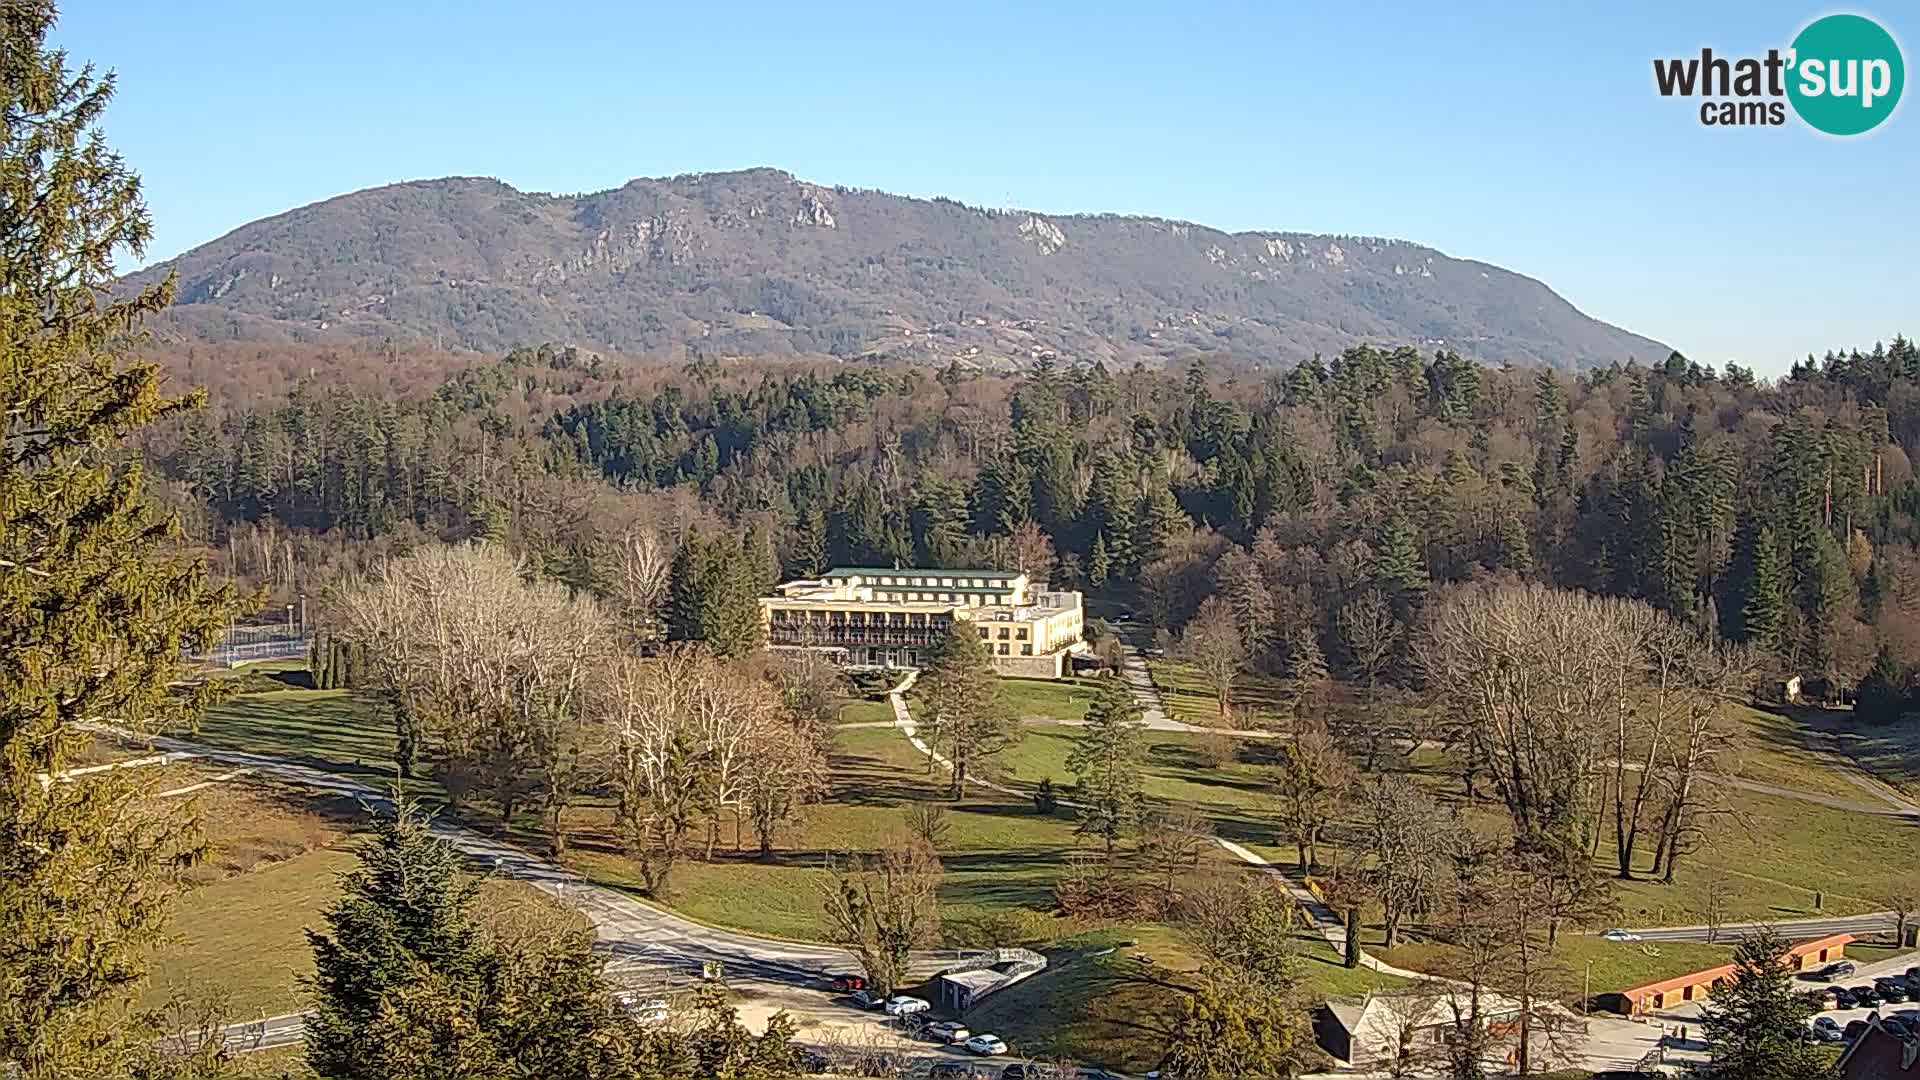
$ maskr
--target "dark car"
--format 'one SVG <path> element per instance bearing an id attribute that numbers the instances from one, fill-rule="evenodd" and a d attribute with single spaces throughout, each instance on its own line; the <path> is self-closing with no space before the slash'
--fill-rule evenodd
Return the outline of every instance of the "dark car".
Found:
<path id="1" fill-rule="evenodd" d="M 886 1000 L 884 996 L 865 989 L 855 990 L 849 997 L 856 1007 L 869 1010 L 878 1009 L 884 1005 Z"/>
<path id="2" fill-rule="evenodd" d="M 1909 994 L 1904 981 L 1890 980 L 1883 984 L 1876 987 L 1884 1001 L 1891 1003 L 1901 1003 L 1907 1000 Z"/>
<path id="3" fill-rule="evenodd" d="M 1855 1020 L 1848 1023 L 1843 1031 L 1843 1038 L 1850 1043 L 1858 1040 L 1869 1028 L 1868 1022 L 1863 1020 Z"/>
<path id="4" fill-rule="evenodd" d="M 1846 987 L 1836 987 L 1831 991 L 1835 999 L 1835 1007 L 1839 1009 L 1847 1009 L 1855 1007 L 1856 1001 L 1854 989 Z"/>
<path id="5" fill-rule="evenodd" d="M 1001 1080 L 1057 1080 L 1060 1074 L 1056 1066 L 1040 1063 L 1028 1063 L 1016 1062 L 1005 1067 L 1001 1074 Z"/>
<path id="6" fill-rule="evenodd" d="M 867 983 L 863 976 L 851 974 L 838 974 L 830 977 L 829 986 L 832 991 L 839 992 L 849 992 L 866 989 Z"/>
<path id="7" fill-rule="evenodd" d="M 1852 988 L 1854 1007 L 1871 1007 L 1879 1005 L 1882 1001 L 1881 997 L 1875 988 L 1871 986 L 1860 986 Z"/>
<path id="8" fill-rule="evenodd" d="M 933 1065 L 927 1075 L 929 1080 L 970 1080 L 975 1075 L 970 1064 L 963 1062 L 940 1062 Z"/>
<path id="9" fill-rule="evenodd" d="M 1889 1017 L 1883 1016 L 1880 1021 L 1882 1029 L 1904 1040 L 1912 1038 L 1916 1031 L 1911 1023 L 1898 1017 Z"/>
<path id="10" fill-rule="evenodd" d="M 1810 978 L 1821 981 L 1829 981 L 1853 975 L 1857 969 L 1855 965 L 1846 961 L 1837 961 L 1810 973 Z"/>

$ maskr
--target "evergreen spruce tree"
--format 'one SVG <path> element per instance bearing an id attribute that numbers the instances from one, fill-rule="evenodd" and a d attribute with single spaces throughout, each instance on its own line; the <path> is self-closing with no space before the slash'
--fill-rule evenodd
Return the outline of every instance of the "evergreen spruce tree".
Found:
<path id="1" fill-rule="evenodd" d="M 182 676 L 181 647 L 213 644 L 235 605 L 231 594 L 210 584 L 203 565 L 170 555 L 178 524 L 145 499 L 142 473 L 117 451 L 125 436 L 197 401 L 165 398 L 154 366 L 122 363 L 118 350 L 133 327 L 168 303 L 172 280 L 115 296 L 115 258 L 142 251 L 151 233 L 137 178 L 105 144 L 96 127 L 113 92 L 113 78 L 74 68 L 46 42 L 56 15 L 50 0 L 19 0 L 0 21 L 0 348 L 0 402 L 6 402 L 0 468 L 0 1075 L 59 1078 L 126 1076 L 151 1054 L 154 1031 L 128 1016 L 181 877 L 202 850 L 184 815 L 134 804 L 140 786 L 121 776 L 42 786 L 37 776 L 71 767 L 89 739 L 80 722 L 105 716 L 147 730 L 187 721 L 205 704 L 211 689 L 169 694 L 168 684 Z"/>
<path id="2" fill-rule="evenodd" d="M 1424 597 L 1429 584 L 1429 578 L 1412 525 L 1403 515 L 1395 515 L 1387 523 L 1375 554 L 1373 577 L 1376 585 L 1392 599 L 1397 612 L 1404 621 L 1410 609 L 1417 608 Z"/>
<path id="3" fill-rule="evenodd" d="M 787 571 L 793 577 L 816 577 L 828 570 L 827 547 L 827 528 L 825 514 L 818 506 L 811 505 L 798 512 L 791 536 Z"/>
<path id="4" fill-rule="evenodd" d="M 391 1080 L 492 1080 L 508 1076 L 572 1077 L 659 1076 L 658 1062 L 701 1052 L 691 1045 L 667 1046 L 620 1017 L 585 929 L 487 926 L 474 910 L 480 882 L 462 870 L 462 855 L 433 834 L 418 807 L 400 799 L 394 813 L 378 818 L 373 839 L 358 849 L 359 865 L 341 879 L 342 895 L 324 914 L 326 932 L 308 931 L 315 958 L 314 1011 L 306 1025 L 306 1063 L 321 1077 Z M 793 1075 L 777 1069 L 763 1075 Z"/>
<path id="5" fill-rule="evenodd" d="M 306 931 L 315 958 L 314 993 L 316 1009 L 306 1023 L 306 1058 L 316 1073 L 328 1077 L 381 1077 L 416 1074 L 429 1062 L 483 1061 L 486 1067 L 498 1067 L 480 1032 L 460 1029 L 475 1004 L 464 992 L 479 980 L 486 959 L 483 941 L 471 911 L 480 883 L 463 871 L 460 853 L 431 834 L 422 811 L 404 800 L 394 813 L 376 819 L 374 837 L 358 849 L 359 866 L 341 878 L 342 896 L 325 912 L 326 932 Z M 414 1030 L 396 1030 L 396 1013 Z"/>
<path id="6" fill-rule="evenodd" d="M 1780 637 L 1786 606 L 1787 568 L 1773 529 L 1763 527 L 1755 534 L 1748 557 L 1748 572 L 1742 585 L 1741 622 L 1741 639 L 1769 649 L 1776 649 L 1781 645 Z"/>
<path id="7" fill-rule="evenodd" d="M 1066 766 L 1076 779 L 1075 798 L 1079 805 L 1079 834 L 1099 837 L 1109 861 L 1113 859 L 1117 842 L 1138 824 L 1145 797 L 1141 772 L 1144 750 L 1140 710 L 1129 687 L 1117 678 L 1103 681 L 1086 713 L 1085 721 L 1067 757 Z"/>
<path id="8" fill-rule="evenodd" d="M 1792 971 L 1783 959 L 1788 945 L 1772 930 L 1764 929 L 1743 939 L 1735 952 L 1733 974 L 1713 989 L 1703 1020 L 1713 1064 L 1713 1075 L 1731 1080 L 1815 1080 L 1833 1075 L 1827 1056 L 1799 1038 L 1815 1008 L 1795 989 Z"/>
<path id="9" fill-rule="evenodd" d="M 1106 534 L 1102 532 L 1096 536 L 1088 566 L 1088 583 L 1095 588 L 1100 588 L 1106 584 L 1111 573 L 1113 563 L 1106 541 Z"/>
<path id="10" fill-rule="evenodd" d="M 981 763 L 1010 746 L 1018 738 L 1019 726 L 1008 707 L 986 643 L 979 638 L 979 628 L 971 621 L 955 618 L 918 680 L 916 691 L 921 700 L 922 726 L 928 731 L 931 744 L 953 764 L 951 797 L 961 799 L 966 779 Z"/>
<path id="11" fill-rule="evenodd" d="M 718 655 L 732 657 L 745 656 L 762 646 L 764 634 L 758 603 L 768 565 L 756 551 L 725 536 L 708 540 L 690 535 L 681 545 L 670 567 L 666 610 L 668 635 L 672 641 L 702 641 Z"/>

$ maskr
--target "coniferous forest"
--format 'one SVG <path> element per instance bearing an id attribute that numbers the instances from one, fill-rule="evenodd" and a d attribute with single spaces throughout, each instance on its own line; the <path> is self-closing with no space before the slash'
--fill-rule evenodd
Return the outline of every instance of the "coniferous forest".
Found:
<path id="1" fill-rule="evenodd" d="M 1719 372 L 1675 354 L 1654 367 L 1628 361 L 1572 377 L 1542 370 L 1487 368 L 1449 351 L 1362 347 L 1280 372 L 1204 354 L 1171 371 L 1042 362 L 1020 378 L 900 366 L 698 362 L 684 367 L 618 360 L 549 344 L 490 358 L 348 350 L 263 362 L 244 375 L 215 347 L 160 352 L 186 378 L 214 363 L 227 372 L 211 404 L 143 442 L 199 543 L 278 601 L 323 591 L 333 574 L 427 538 L 494 537 L 528 553 L 549 578 L 600 595 L 616 589 L 622 538 L 642 530 L 668 539 L 736 537 L 742 589 L 840 564 L 1046 566 L 1056 580 L 1180 629 L 1206 594 L 1223 593 L 1275 671 L 1313 646 L 1350 665 L 1335 623 L 1339 609 L 1362 592 L 1381 591 L 1403 625 L 1415 618 L 1429 589 L 1496 575 L 1639 599 L 1732 639 L 1756 643 L 1829 696 L 1884 692 L 1920 659 L 1920 532 L 1912 457 L 1920 434 L 1920 351 L 1901 338 L 1794 362 L 1786 377 L 1766 382 L 1734 364 Z"/>

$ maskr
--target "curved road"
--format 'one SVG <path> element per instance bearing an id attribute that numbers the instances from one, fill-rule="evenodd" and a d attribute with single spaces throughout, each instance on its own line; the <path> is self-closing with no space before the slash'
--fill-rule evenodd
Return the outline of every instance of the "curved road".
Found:
<path id="1" fill-rule="evenodd" d="M 850 954 L 839 947 L 781 940 L 712 927 L 640 901 L 620 891 L 597 884 L 542 857 L 444 820 L 434 819 L 431 830 L 478 863 L 533 886 L 584 912 L 594 927 L 598 941 L 616 970 L 645 969 L 683 975 L 698 975 L 708 961 L 722 962 L 730 978 L 801 986 L 817 984 L 821 975 L 859 969 Z M 362 782 L 269 756 L 214 748 L 172 737 L 137 735 L 96 725 L 164 751 L 196 754 L 200 759 L 283 779 L 317 790 L 383 806 L 390 801 L 384 793 Z M 958 957 L 954 952 L 929 952 L 917 955 L 914 972 L 929 974 Z"/>

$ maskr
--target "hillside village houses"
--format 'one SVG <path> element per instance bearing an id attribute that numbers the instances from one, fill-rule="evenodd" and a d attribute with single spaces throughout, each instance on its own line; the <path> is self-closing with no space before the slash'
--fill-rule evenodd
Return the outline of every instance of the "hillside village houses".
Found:
<path id="1" fill-rule="evenodd" d="M 819 578 L 789 581 L 759 602 L 770 648 L 778 650 L 808 649 L 824 652 L 849 668 L 919 668 L 958 619 L 975 625 L 1000 675 L 1056 679 L 1071 671 L 1070 657 L 1086 651 L 1082 593 L 1035 588 L 1023 572 L 972 569 L 835 568 Z"/>

